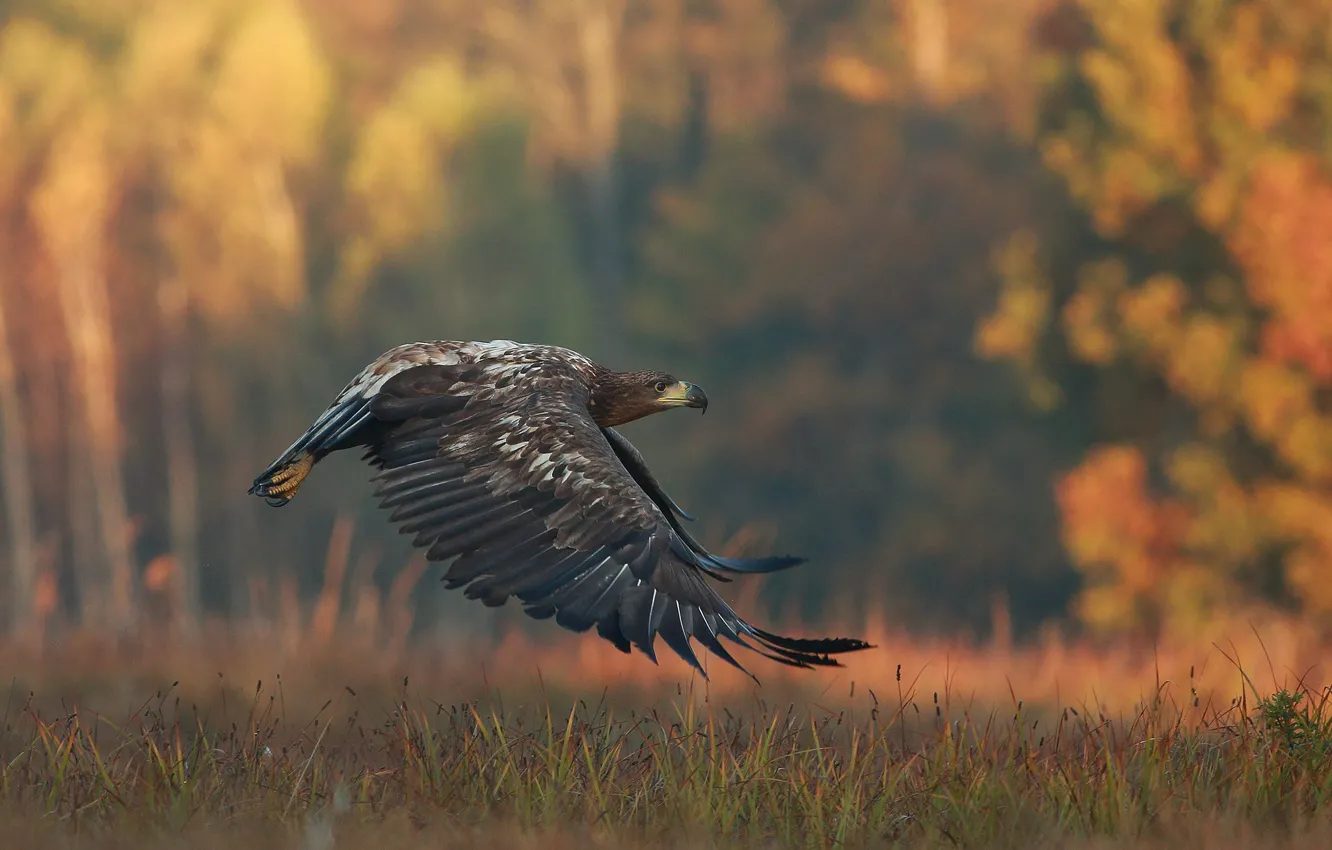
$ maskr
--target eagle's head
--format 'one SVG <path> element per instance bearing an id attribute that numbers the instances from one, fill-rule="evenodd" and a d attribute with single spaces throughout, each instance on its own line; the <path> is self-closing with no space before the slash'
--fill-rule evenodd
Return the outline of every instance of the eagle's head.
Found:
<path id="1" fill-rule="evenodd" d="M 697 408 L 706 411 L 708 400 L 706 393 L 697 385 L 677 379 L 668 373 L 655 371 L 614 372 L 608 371 L 598 376 L 593 385 L 588 407 L 595 421 L 602 427 L 612 427 L 636 420 L 661 411 L 677 407 Z"/>

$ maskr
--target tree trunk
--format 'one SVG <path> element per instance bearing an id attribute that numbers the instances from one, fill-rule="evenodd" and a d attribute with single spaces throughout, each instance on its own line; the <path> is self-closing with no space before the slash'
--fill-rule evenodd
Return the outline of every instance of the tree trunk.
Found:
<path id="1" fill-rule="evenodd" d="M 623 9 L 619 0 L 589 0 L 584 5 L 579 27 L 585 123 L 584 173 L 590 213 L 591 270 L 604 359 L 608 362 L 618 362 L 623 353 L 623 339 L 620 330 L 622 277 L 620 216 L 620 189 L 617 159 L 621 105 L 618 52 Z"/>
<path id="2" fill-rule="evenodd" d="M 105 273 L 104 241 L 112 176 L 105 147 L 105 115 L 93 112 L 54 144 L 50 169 L 34 199 L 34 211 L 57 276 L 57 288 L 71 349 L 76 390 L 80 393 L 87 453 L 97 506 L 100 536 L 109 577 L 107 624 L 117 631 L 127 631 L 133 625 L 133 573 L 130 546 L 130 532 L 120 453 L 120 425 L 116 401 L 116 367 Z"/>
<path id="3" fill-rule="evenodd" d="M 7 332 L 7 319 L 3 302 L 4 282 L 0 279 L 0 445 L 4 501 L 6 509 L 10 542 L 10 627 L 14 635 L 27 638 L 32 624 L 36 571 L 34 523 L 27 432 L 25 419 L 26 407 L 18 391 L 16 360 Z"/>
<path id="4" fill-rule="evenodd" d="M 187 341 L 188 303 L 188 286 L 174 272 L 165 272 L 159 285 L 158 304 L 161 329 L 161 376 L 163 428 L 167 469 L 168 505 L 171 548 L 175 559 L 176 571 L 172 585 L 175 593 L 174 606 L 181 636 L 191 640 L 197 636 L 201 605 L 198 569 L 198 470 L 190 412 L 189 377 L 190 365 Z"/>
<path id="5" fill-rule="evenodd" d="M 66 396 L 64 408 L 70 416 L 65 428 L 65 508 L 68 526 L 69 548 L 66 557 L 69 585 L 72 591 L 79 624 L 86 628 L 100 627 L 106 612 L 102 602 L 109 595 L 104 556 L 98 544 L 96 499 L 92 496 L 93 484 L 88 462 L 88 441 L 86 424 L 81 416 L 74 381 L 66 379 L 63 383 Z"/>
<path id="6" fill-rule="evenodd" d="M 263 620 L 266 612 L 252 605 L 251 582 L 256 575 L 277 575 L 280 564 L 259 524 L 256 505 L 264 507 L 256 498 L 226 498 L 227 511 L 228 545 L 225 573 L 230 577 L 228 618 L 233 624 L 256 625 Z M 227 474 L 222 477 L 220 486 L 231 488 L 227 492 L 244 493 L 255 458 L 262 458 L 269 447 L 258 448 L 255 429 L 248 411 L 239 410 L 229 428 L 234 437 L 229 448 L 224 449 Z"/>
<path id="7" fill-rule="evenodd" d="M 77 387 L 81 390 L 88 458 L 97 506 L 100 536 L 109 570 L 110 586 L 108 625 L 117 630 L 127 630 L 133 623 L 133 575 L 130 552 L 130 527 L 124 489 L 119 440 L 119 421 L 115 398 L 115 364 L 101 261 L 101 246 L 91 243 L 67 253 L 64 260 L 58 261 L 62 307 L 74 346 Z"/>

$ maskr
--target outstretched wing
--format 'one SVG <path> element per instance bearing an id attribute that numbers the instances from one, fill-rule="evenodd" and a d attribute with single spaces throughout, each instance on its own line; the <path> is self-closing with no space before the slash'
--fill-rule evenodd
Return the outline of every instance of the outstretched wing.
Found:
<path id="1" fill-rule="evenodd" d="M 784 663 L 800 667 L 838 665 L 829 655 L 868 647 L 853 639 L 795 639 L 772 634 L 743 621 L 707 583 L 704 569 L 726 566 L 677 531 L 677 524 L 643 488 L 586 410 L 588 387 L 576 365 L 554 357 L 539 362 L 510 360 L 412 367 L 387 380 L 368 404 L 376 423 L 369 432 L 367 457 L 381 470 L 376 477 L 381 505 L 392 510 L 391 518 L 433 562 L 453 560 L 444 577 L 450 588 L 465 587 L 465 595 L 494 608 L 516 596 L 531 617 L 554 618 L 561 627 L 580 632 L 593 628 L 624 652 L 635 646 L 655 661 L 656 636 L 701 672 L 692 639 L 743 671 L 720 641 L 722 637 Z"/>

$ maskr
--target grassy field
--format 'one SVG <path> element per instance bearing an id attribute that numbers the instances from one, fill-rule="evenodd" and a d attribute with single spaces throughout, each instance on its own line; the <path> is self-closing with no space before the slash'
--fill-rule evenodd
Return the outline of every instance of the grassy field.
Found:
<path id="1" fill-rule="evenodd" d="M 871 624 L 863 628 L 880 646 L 835 672 L 781 671 L 757 661 L 763 685 L 718 670 L 706 683 L 674 662 L 622 656 L 592 638 L 514 631 L 496 646 L 394 649 L 345 639 L 313 641 L 299 632 L 214 636 L 193 649 L 171 640 L 112 641 L 73 634 L 39 650 L 0 645 L 0 669 L 7 687 L 0 751 L 0 833 L 5 847 L 246 848 L 605 847 L 1332 847 L 1332 708 L 1321 662 L 1327 652 L 1292 627 L 1239 625 L 1216 640 L 1156 647 L 1089 647 L 1052 638 L 1023 647 L 914 640 Z"/>

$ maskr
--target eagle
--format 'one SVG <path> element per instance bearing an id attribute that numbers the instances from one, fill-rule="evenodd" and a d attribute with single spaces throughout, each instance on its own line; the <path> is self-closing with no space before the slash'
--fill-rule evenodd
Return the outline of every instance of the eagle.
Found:
<path id="1" fill-rule="evenodd" d="M 592 630 L 626 654 L 635 646 L 655 663 L 657 637 L 706 678 L 691 640 L 752 678 L 720 639 L 787 665 L 802 668 L 842 666 L 835 656 L 873 647 L 853 638 L 794 638 L 765 631 L 741 618 L 707 580 L 730 582 L 729 575 L 770 573 L 803 563 L 802 557 L 729 558 L 708 552 L 682 524 L 695 519 L 670 498 L 635 447 L 615 428 L 671 408 L 708 409 L 704 389 L 660 371 L 614 371 L 564 347 L 497 340 L 413 342 L 387 350 L 356 375 L 305 432 L 255 479 L 249 492 L 275 507 L 288 505 L 317 462 L 331 453 L 359 447 L 374 469 L 380 508 L 392 510 L 389 518 L 431 562 L 451 562 L 443 578 L 447 587 L 495 608 L 516 597 L 526 614 L 578 633 Z"/>

